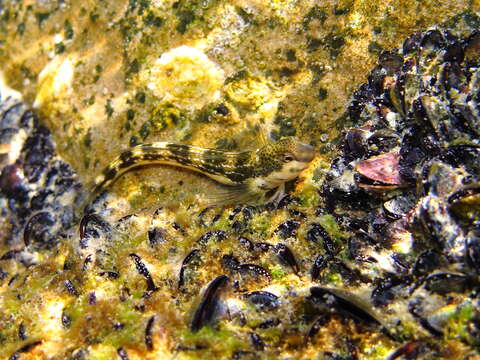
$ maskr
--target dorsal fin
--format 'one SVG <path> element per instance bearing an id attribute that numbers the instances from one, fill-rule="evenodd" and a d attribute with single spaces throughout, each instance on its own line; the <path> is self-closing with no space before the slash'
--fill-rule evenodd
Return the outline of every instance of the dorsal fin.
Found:
<path id="1" fill-rule="evenodd" d="M 268 144 L 271 140 L 268 135 L 269 133 L 267 124 L 263 121 L 262 121 L 258 123 L 256 127 L 257 129 L 257 135 L 259 142 L 262 147 Z"/>
<path id="2" fill-rule="evenodd" d="M 266 145 L 272 141 L 268 136 L 267 128 L 265 124 L 256 123 L 256 124 L 249 123 L 246 127 L 234 136 L 234 138 L 238 145 L 238 148 L 248 151 L 254 151 Z"/>

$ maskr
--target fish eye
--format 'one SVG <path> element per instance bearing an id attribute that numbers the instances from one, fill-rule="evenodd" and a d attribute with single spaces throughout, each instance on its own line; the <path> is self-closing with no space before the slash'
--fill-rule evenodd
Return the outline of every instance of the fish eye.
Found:
<path id="1" fill-rule="evenodd" d="M 293 156 L 289 155 L 285 155 L 283 159 L 284 162 L 289 162 L 294 160 Z"/>

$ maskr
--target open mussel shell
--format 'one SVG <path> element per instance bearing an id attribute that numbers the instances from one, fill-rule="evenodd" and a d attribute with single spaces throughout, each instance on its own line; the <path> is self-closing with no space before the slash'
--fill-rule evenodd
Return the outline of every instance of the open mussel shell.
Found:
<path id="1" fill-rule="evenodd" d="M 399 185 L 403 184 L 403 181 L 400 175 L 399 161 L 400 157 L 399 153 L 391 152 L 372 157 L 368 159 L 358 162 L 355 166 L 355 171 L 370 181 L 376 182 L 373 184 L 366 184 L 360 183 L 359 186 L 370 189 L 378 188 L 384 189 L 395 188 Z"/>
<path id="2" fill-rule="evenodd" d="M 321 301 L 333 306 L 338 312 L 351 317 L 368 325 L 378 326 L 383 325 L 378 314 L 376 314 L 371 305 L 367 304 L 357 296 L 344 290 L 324 287 L 316 286 L 310 288 L 311 298 L 314 302 Z"/>

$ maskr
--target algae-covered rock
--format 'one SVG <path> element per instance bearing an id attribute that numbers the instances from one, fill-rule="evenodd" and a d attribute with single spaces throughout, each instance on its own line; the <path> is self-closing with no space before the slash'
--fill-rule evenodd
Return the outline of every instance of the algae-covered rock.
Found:
<path id="1" fill-rule="evenodd" d="M 3 1 L 0 10 L 0 359 L 325 359 L 476 358 L 480 354 L 478 192 L 478 76 L 480 8 L 476 2 L 392 1 L 177 1 L 124 0 L 111 2 Z M 210 206 L 225 191 L 207 177 L 169 166 L 149 166 L 127 173 L 86 205 L 94 180 L 120 152 L 138 144 L 165 141 L 238 152 L 249 150 L 285 136 L 294 136 L 315 147 L 315 157 L 297 179 L 286 184 L 287 195 L 275 203 Z"/>

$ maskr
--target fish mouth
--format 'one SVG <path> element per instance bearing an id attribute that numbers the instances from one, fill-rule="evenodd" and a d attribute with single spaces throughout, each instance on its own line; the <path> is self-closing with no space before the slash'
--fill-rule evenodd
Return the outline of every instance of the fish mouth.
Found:
<path id="1" fill-rule="evenodd" d="M 297 152 L 298 150 L 297 159 L 298 161 L 308 163 L 313 160 L 314 156 L 315 158 L 315 152 L 316 154 L 314 147 L 308 144 L 303 143 L 299 143 L 298 145 Z"/>
<path id="2" fill-rule="evenodd" d="M 310 162 L 311 161 L 310 159 L 307 163 L 307 161 L 303 162 L 299 167 L 299 172 L 303 171 L 304 170 L 308 167 L 308 162 Z"/>

